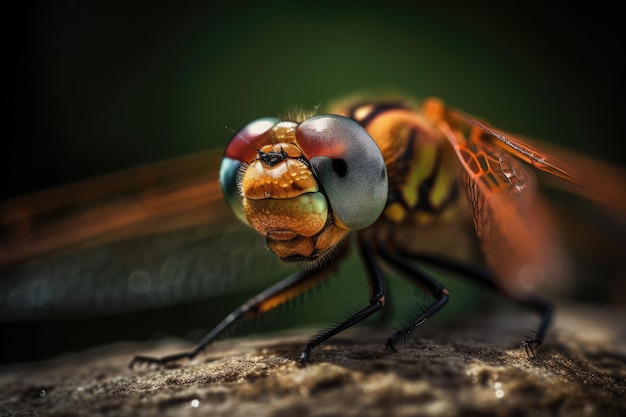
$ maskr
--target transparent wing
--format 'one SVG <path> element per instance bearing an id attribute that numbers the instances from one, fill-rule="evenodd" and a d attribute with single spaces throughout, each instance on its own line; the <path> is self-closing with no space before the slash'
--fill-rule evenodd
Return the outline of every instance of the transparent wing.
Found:
<path id="1" fill-rule="evenodd" d="M 467 193 L 473 212 L 475 227 L 487 261 L 506 288 L 515 291 L 530 289 L 547 279 L 558 286 L 571 274 L 555 230 L 557 226 L 568 234 L 567 245 L 580 251 L 581 246 L 588 257 L 590 252 L 596 261 L 603 259 L 607 262 L 623 262 L 626 209 L 626 172 L 621 168 L 553 146 L 525 138 L 521 139 L 500 131 L 476 119 L 455 110 L 447 110 L 441 122 L 442 128 L 457 153 L 462 164 Z M 526 162 L 543 174 L 540 179 L 542 184 L 595 200 L 603 210 L 613 215 L 610 222 L 600 221 L 596 212 L 596 220 L 591 221 L 587 212 L 576 215 L 566 206 L 556 216 L 554 211 L 549 210 L 543 198 L 537 191 L 537 183 L 533 172 L 519 161 Z"/>
<path id="2" fill-rule="evenodd" d="M 281 265 L 263 248 L 262 239 L 238 223 L 223 200 L 219 187 L 217 174 L 222 152 L 206 152 L 116 173 L 0 203 L 0 321 L 28 320 L 91 315 L 104 315 L 163 306 L 210 297 L 250 285 L 261 276 L 281 271 Z M 259 239 L 258 245 L 241 246 L 241 242 L 248 242 Z"/>
<path id="3" fill-rule="evenodd" d="M 462 177 L 472 212 L 477 235 L 487 262 L 505 289 L 519 293 L 531 290 L 548 278 L 552 281 L 561 279 L 566 276 L 568 266 L 557 239 L 550 213 L 537 190 L 536 179 L 531 171 L 512 155 L 482 140 L 485 130 L 478 124 L 463 124 L 454 119 L 441 121 L 441 127 L 455 150 L 463 168 Z M 555 172 L 560 172 L 561 167 L 556 166 Z M 567 170 L 562 170 L 563 175 L 567 176 Z"/>
<path id="4" fill-rule="evenodd" d="M 479 137 L 475 139 L 503 150 L 530 164 L 534 167 L 568 182 L 569 186 L 562 182 L 551 181 L 548 185 L 587 197 L 596 200 L 622 218 L 626 215 L 626 171 L 622 168 L 605 163 L 586 156 L 528 138 L 517 138 L 510 134 L 499 131 L 490 126 L 460 112 L 450 111 L 447 115 L 456 122 L 464 121 L 477 128 L 476 133 Z"/>

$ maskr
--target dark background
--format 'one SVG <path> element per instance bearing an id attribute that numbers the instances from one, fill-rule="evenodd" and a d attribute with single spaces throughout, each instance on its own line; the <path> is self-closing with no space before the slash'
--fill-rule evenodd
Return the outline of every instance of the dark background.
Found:
<path id="1" fill-rule="evenodd" d="M 318 1 L 294 4 L 271 1 L 254 4 L 243 2 L 216 2 L 26 1 L 17 3 L 5 18 L 5 86 L 4 137 L 1 147 L 1 199 L 140 164 L 223 146 L 231 136 L 225 125 L 235 129 L 257 117 L 280 114 L 295 105 L 308 109 L 355 92 L 390 88 L 418 99 L 433 95 L 441 98 L 449 105 L 491 121 L 495 126 L 624 164 L 622 136 L 624 109 L 622 51 L 624 19 L 615 6 L 599 2 L 561 7 L 518 2 L 513 6 L 496 6 L 483 2 L 335 2 Z M 191 318 L 171 308 L 163 313 L 165 320 L 149 314 L 58 323 L 2 323 L 3 360 L 9 362 L 37 359 L 114 340 L 143 339 L 159 332 L 183 335 L 193 328 L 208 328 L 247 296 L 235 293 L 212 302 L 212 313 L 191 313 Z M 328 308 L 321 300 L 313 310 L 330 310 L 330 319 L 317 316 L 311 320 L 332 321 L 344 307 Z M 361 303 L 366 303 L 364 284 L 355 290 Z M 309 320 L 311 310 L 304 311 L 294 322 Z"/>

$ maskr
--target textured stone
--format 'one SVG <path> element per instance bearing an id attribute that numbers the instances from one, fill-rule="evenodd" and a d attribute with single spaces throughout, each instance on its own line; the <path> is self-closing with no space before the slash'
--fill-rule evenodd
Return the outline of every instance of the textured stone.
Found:
<path id="1" fill-rule="evenodd" d="M 190 347 L 179 340 L 167 340 L 154 344 L 116 344 L 40 363 L 0 367 L 0 416 L 197 416 L 380 416 L 624 416 L 626 412 L 626 331 L 623 323 L 624 311 L 578 307 L 560 310 L 549 338 L 533 359 L 518 345 L 529 325 L 526 316 L 496 316 L 472 320 L 462 324 L 429 326 L 421 330 L 396 353 L 389 352 L 383 347 L 388 331 L 361 328 L 343 333 L 314 351 L 312 363 L 300 368 L 294 362 L 312 330 L 221 340 L 192 362 L 183 361 L 177 367 L 128 369 L 127 363 L 135 353 L 161 355 Z"/>

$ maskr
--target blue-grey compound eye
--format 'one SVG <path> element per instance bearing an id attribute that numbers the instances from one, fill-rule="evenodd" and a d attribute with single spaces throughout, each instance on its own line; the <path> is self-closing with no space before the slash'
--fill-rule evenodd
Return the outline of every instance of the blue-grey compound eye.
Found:
<path id="1" fill-rule="evenodd" d="M 247 224 L 248 223 L 244 215 L 238 185 L 238 171 L 242 164 L 240 161 L 234 160 L 224 156 L 221 163 L 220 170 L 220 184 L 224 198 L 235 215 L 243 222 Z"/>
<path id="2" fill-rule="evenodd" d="M 220 167 L 220 184 L 224 197 L 232 210 L 241 221 L 248 224 L 243 212 L 239 187 L 239 172 L 241 167 L 246 165 L 253 161 L 257 154 L 257 150 L 262 146 L 259 142 L 267 131 L 271 129 L 275 124 L 279 122 L 279 119 L 271 117 L 257 119 L 247 124 L 234 135 L 226 148 Z"/>
<path id="3" fill-rule="evenodd" d="M 299 125 L 296 132 L 297 144 L 310 162 L 326 194 L 334 213 L 344 226 L 356 230 L 367 228 L 376 221 L 385 207 L 388 196 L 388 184 L 387 171 L 381 151 L 366 130 L 353 120 L 339 115 L 321 115 L 310 118 Z"/>

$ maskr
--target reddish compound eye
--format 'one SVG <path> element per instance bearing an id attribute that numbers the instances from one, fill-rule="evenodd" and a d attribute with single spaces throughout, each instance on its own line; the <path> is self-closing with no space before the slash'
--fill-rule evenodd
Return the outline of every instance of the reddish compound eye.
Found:
<path id="1" fill-rule="evenodd" d="M 380 150 L 375 142 L 364 128 L 351 119 L 336 115 L 320 115 L 308 119 L 299 125 L 296 132 L 297 143 L 313 168 L 336 216 L 345 227 L 356 230 L 370 226 L 381 214 L 386 204 L 388 196 L 388 182 L 386 166 Z"/>
<path id="2" fill-rule="evenodd" d="M 247 224 L 247 220 L 243 213 L 240 199 L 239 188 L 237 183 L 239 170 L 246 166 L 254 159 L 266 133 L 280 121 L 276 118 L 268 117 L 266 118 L 261 118 L 251 122 L 238 131 L 233 137 L 227 146 L 220 167 L 220 183 L 224 197 L 231 208 L 240 220 Z"/>
<path id="3" fill-rule="evenodd" d="M 281 120 L 271 117 L 257 119 L 249 123 L 235 133 L 225 150 L 224 156 L 230 159 L 236 160 L 247 163 L 251 162 L 256 156 L 259 148 L 264 144 L 265 135 Z"/>

